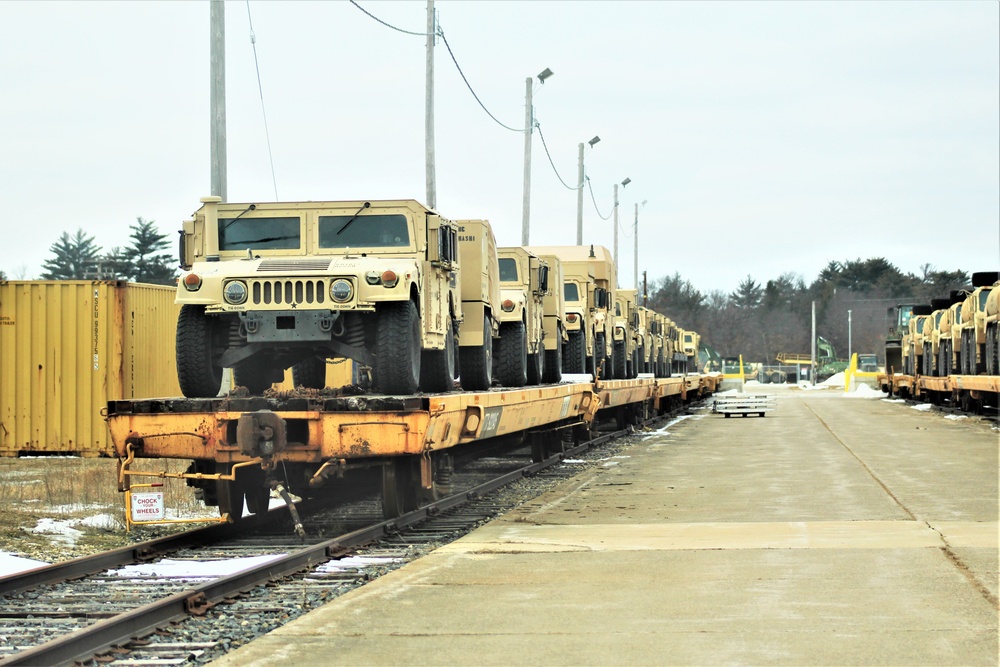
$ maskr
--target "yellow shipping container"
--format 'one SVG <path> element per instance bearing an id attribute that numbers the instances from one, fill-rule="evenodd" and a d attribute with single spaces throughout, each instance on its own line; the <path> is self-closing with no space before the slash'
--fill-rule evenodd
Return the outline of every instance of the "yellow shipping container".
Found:
<path id="1" fill-rule="evenodd" d="M 170 287 L 109 281 L 0 281 L 0 457 L 35 453 L 97 456 L 114 454 L 101 412 L 109 400 L 180 396 L 175 360 L 175 332 L 179 306 L 174 304 L 174 289 Z"/>

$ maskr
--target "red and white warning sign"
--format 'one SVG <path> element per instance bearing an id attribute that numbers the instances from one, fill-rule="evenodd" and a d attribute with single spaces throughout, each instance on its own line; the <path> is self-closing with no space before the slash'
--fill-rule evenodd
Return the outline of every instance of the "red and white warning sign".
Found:
<path id="1" fill-rule="evenodd" d="M 163 520 L 165 516 L 164 496 L 163 492 L 151 492 L 149 493 L 133 493 L 131 496 L 131 519 L 133 522 Z"/>

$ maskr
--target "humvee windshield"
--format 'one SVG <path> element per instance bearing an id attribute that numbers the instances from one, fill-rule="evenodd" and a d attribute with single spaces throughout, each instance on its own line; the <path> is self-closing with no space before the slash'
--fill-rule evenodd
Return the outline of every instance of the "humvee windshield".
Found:
<path id="1" fill-rule="evenodd" d="M 500 258 L 499 260 L 500 282 L 517 282 L 518 278 L 517 263 L 515 259 L 511 258 Z"/>
<path id="2" fill-rule="evenodd" d="M 399 214 L 378 215 L 355 215 L 332 216 L 319 216 L 319 248 L 376 247 L 408 247 L 410 243 L 406 216 Z"/>
<path id="3" fill-rule="evenodd" d="M 256 217 L 252 218 L 219 218 L 219 251 L 236 251 L 250 249 L 296 249 L 300 247 L 300 217 L 287 217 L 273 218 Z"/>
<path id="4" fill-rule="evenodd" d="M 564 284 L 564 299 L 567 301 L 579 301 L 579 295 L 576 283 L 573 283 L 568 282 Z"/>

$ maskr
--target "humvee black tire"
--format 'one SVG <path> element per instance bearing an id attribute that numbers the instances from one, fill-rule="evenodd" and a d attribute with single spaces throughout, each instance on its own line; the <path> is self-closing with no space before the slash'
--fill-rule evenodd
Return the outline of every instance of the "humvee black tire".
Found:
<path id="1" fill-rule="evenodd" d="M 626 345 L 624 340 L 613 342 L 613 366 L 612 370 L 614 379 L 626 379 L 628 376 L 628 363 L 626 351 Z"/>
<path id="2" fill-rule="evenodd" d="M 577 331 L 570 331 L 563 355 L 563 364 L 562 371 L 571 374 L 581 374 L 586 372 L 586 349 L 584 333 L 581 329 Z"/>
<path id="3" fill-rule="evenodd" d="M 380 391 L 386 394 L 407 395 L 416 393 L 421 375 L 421 338 L 420 321 L 416 306 L 412 301 L 381 303 L 377 312 L 378 317 L 376 339 L 375 382 Z"/>
<path id="4" fill-rule="evenodd" d="M 525 327 L 523 322 L 507 322 L 500 325 L 500 334 L 497 357 L 498 364 L 497 371 L 498 381 L 501 386 L 512 387 L 523 387 L 527 382 L 527 373 L 528 359 Z"/>
<path id="5" fill-rule="evenodd" d="M 422 391 L 431 392 L 443 392 L 453 390 L 455 386 L 456 369 L 455 354 L 456 341 L 451 319 L 448 319 L 445 337 L 445 347 L 440 350 L 424 350 L 422 354 L 420 387 Z"/>
<path id="6" fill-rule="evenodd" d="M 600 379 L 610 379 L 611 375 L 611 363 L 608 363 L 608 359 L 605 355 L 606 351 L 606 334 L 602 332 L 595 334 L 594 342 L 594 351 L 593 360 L 594 366 L 592 372 L 596 378 L 599 372 Z"/>
<path id="7" fill-rule="evenodd" d="M 293 365 L 292 370 L 293 386 L 311 389 L 323 389 L 326 385 L 326 359 L 313 356 Z"/>
<path id="8" fill-rule="evenodd" d="M 488 390 L 492 383 L 493 345 L 489 315 L 487 313 L 484 317 L 483 334 L 483 344 L 479 346 L 470 346 L 460 347 L 460 380 L 463 389 L 475 391 Z"/>
<path id="9" fill-rule="evenodd" d="M 176 333 L 176 362 L 179 385 L 184 396 L 188 398 L 211 398 L 219 395 L 222 381 L 222 367 L 217 364 L 218 355 L 214 343 L 214 328 L 220 324 L 215 318 L 206 315 L 202 305 L 184 304 L 181 308 L 178 318 Z"/>
<path id="10" fill-rule="evenodd" d="M 555 349 L 541 351 L 545 356 L 544 368 L 542 378 L 544 383 L 559 383 L 562 379 L 563 345 L 561 342 L 561 335 L 559 335 Z"/>

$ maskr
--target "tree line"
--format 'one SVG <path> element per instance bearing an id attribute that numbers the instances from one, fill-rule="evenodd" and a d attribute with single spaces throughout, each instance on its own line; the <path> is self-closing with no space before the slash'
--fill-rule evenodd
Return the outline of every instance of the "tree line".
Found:
<path id="1" fill-rule="evenodd" d="M 44 261 L 40 278 L 44 280 L 121 280 L 151 284 L 174 285 L 178 271 L 178 262 L 174 255 L 166 251 L 170 244 L 166 236 L 158 231 L 153 221 L 137 217 L 136 223 L 130 226 L 129 244 L 122 246 L 115 246 L 106 251 L 96 244 L 94 237 L 85 233 L 81 227 L 73 233 L 63 232 L 55 243 L 50 246 L 51 256 Z M 6 277 L 0 271 L 0 278 Z"/>
<path id="2" fill-rule="evenodd" d="M 810 354 L 812 305 L 815 301 L 817 334 L 831 342 L 840 358 L 848 357 L 848 311 L 851 311 L 850 338 L 853 352 L 878 354 L 880 361 L 884 361 L 884 343 L 889 325 L 887 308 L 900 303 L 929 303 L 932 298 L 947 297 L 950 291 L 969 287 L 969 273 L 961 270 L 941 271 L 928 264 L 921 266 L 920 274 L 904 273 L 883 257 L 828 263 L 808 286 L 799 274 L 787 273 L 761 283 L 748 274 L 730 294 L 720 290 L 702 292 L 677 273 L 655 280 L 648 292 L 648 307 L 668 316 L 683 328 L 696 330 L 705 342 L 724 356 L 742 355 L 746 361 L 773 363 L 779 352 Z"/>

